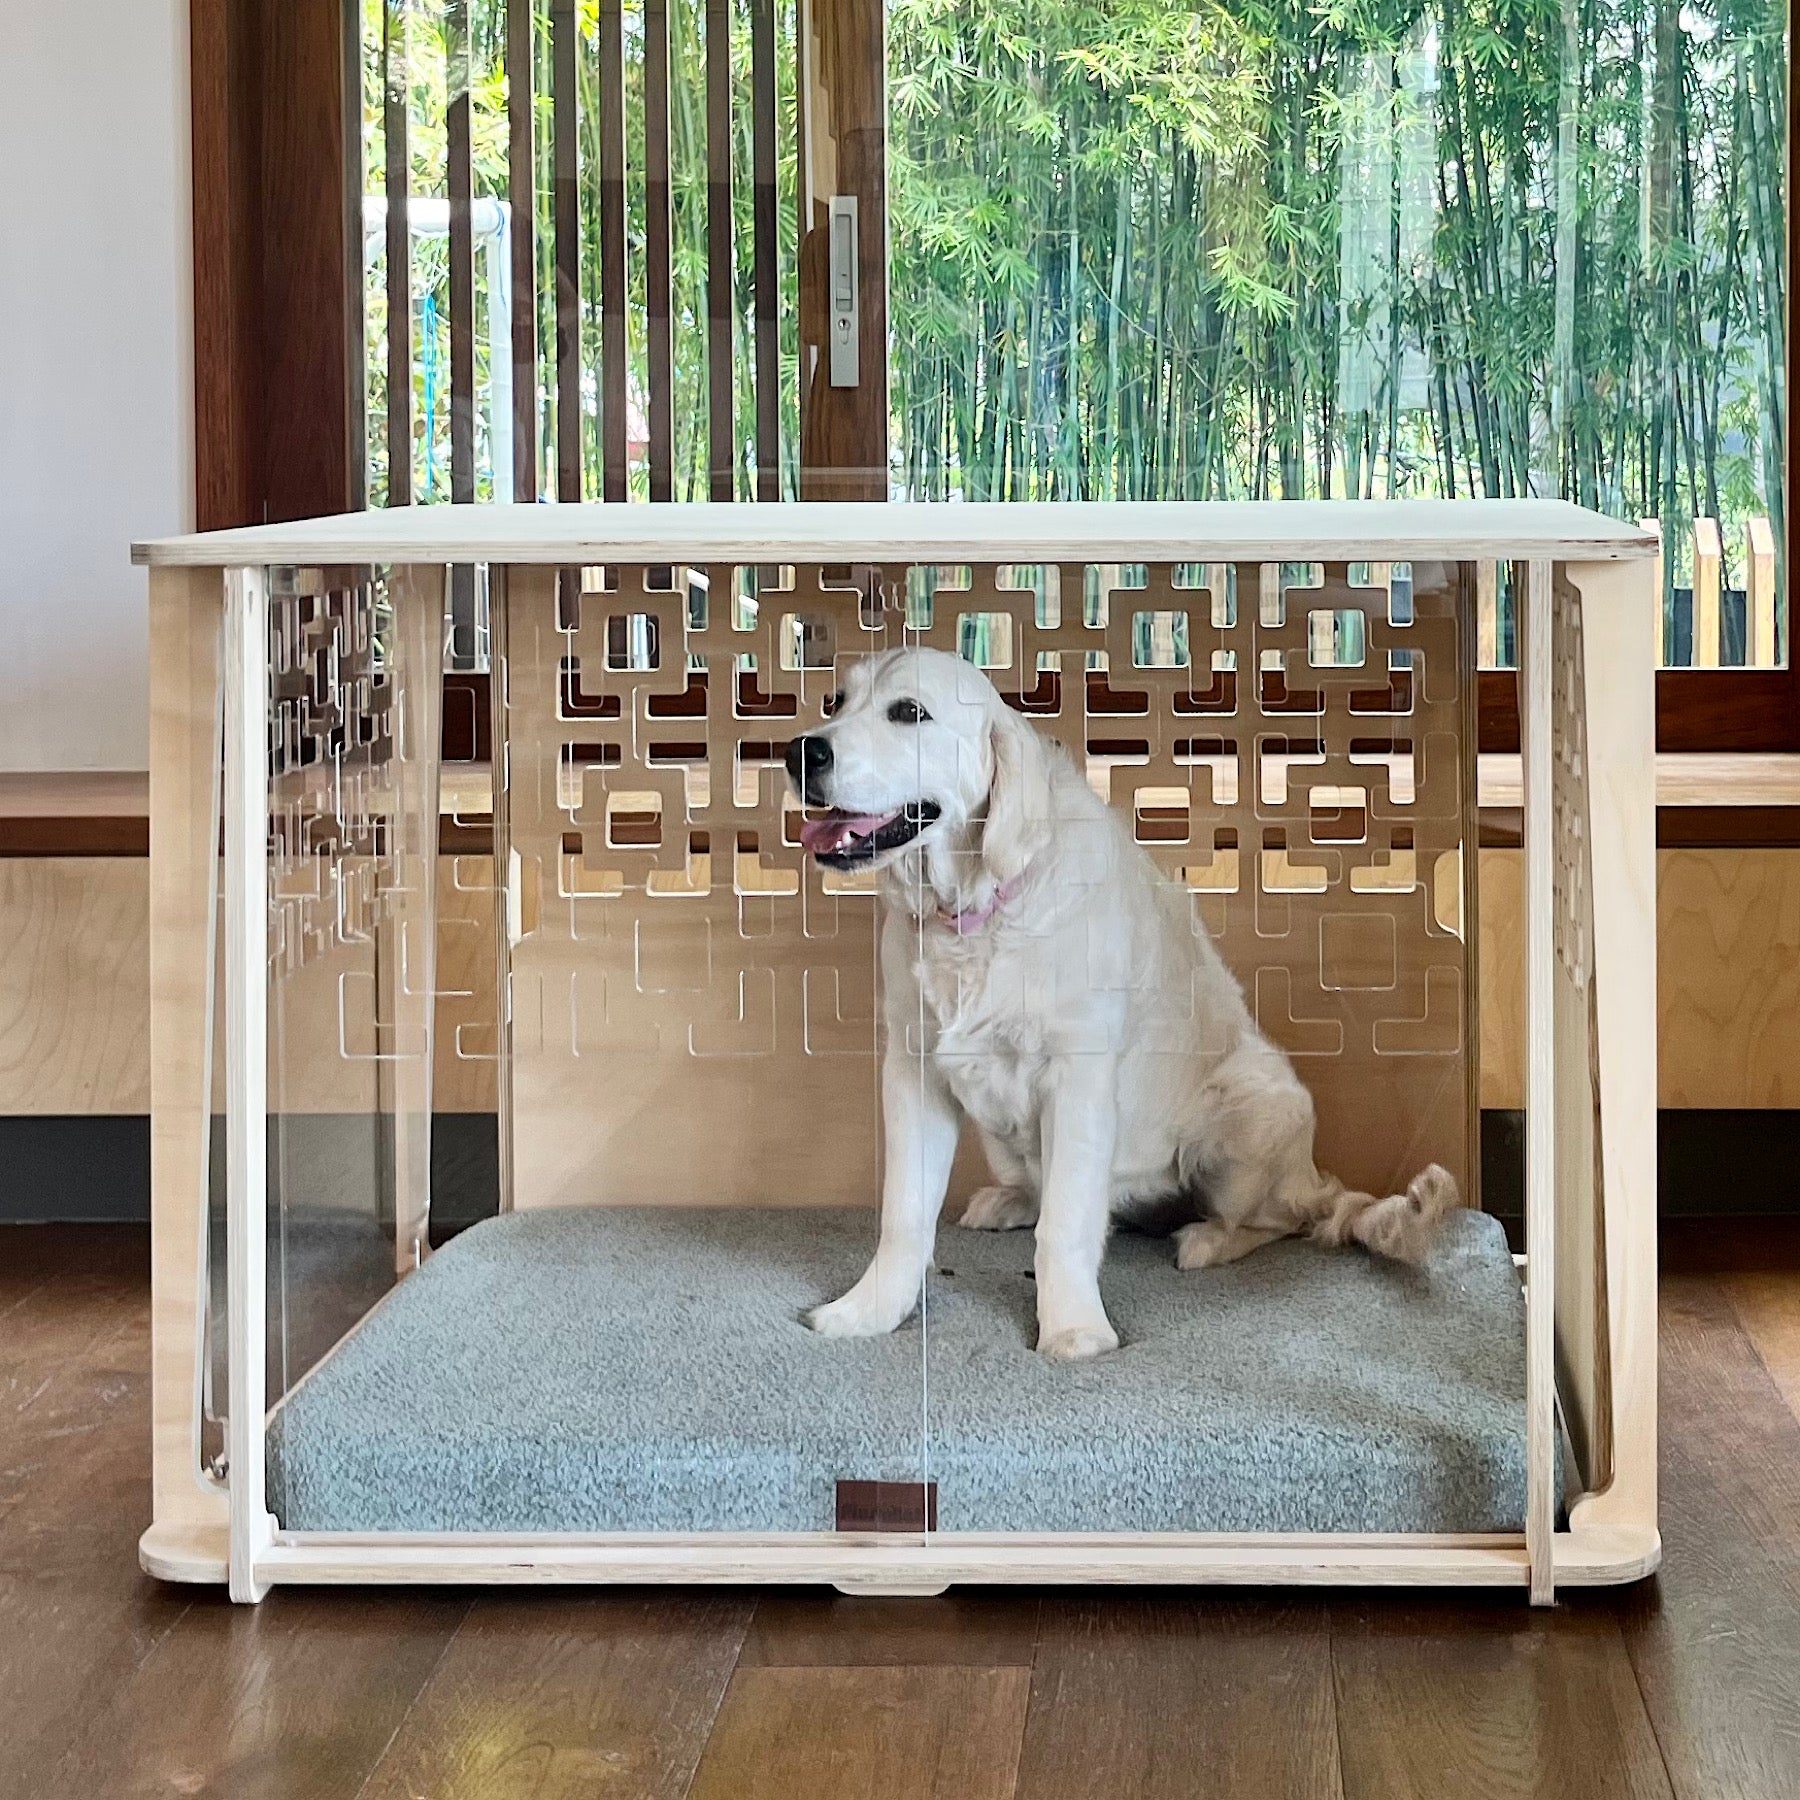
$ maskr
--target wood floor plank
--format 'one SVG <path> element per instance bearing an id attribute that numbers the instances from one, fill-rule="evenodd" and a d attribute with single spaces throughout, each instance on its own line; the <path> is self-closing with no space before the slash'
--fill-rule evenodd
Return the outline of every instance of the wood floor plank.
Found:
<path id="1" fill-rule="evenodd" d="M 0 1299 L 51 1278 L 66 1284 L 83 1275 L 98 1273 L 147 1288 L 149 1276 L 149 1226 L 134 1224 L 37 1225 L 0 1223 Z"/>
<path id="2" fill-rule="evenodd" d="M 560 1800 L 678 1800 L 687 1793 L 749 1621 L 754 1602 L 730 1595 L 628 1592 L 581 1596 L 554 1594 L 476 1602 L 368 1783 L 360 1800 Z"/>
<path id="3" fill-rule="evenodd" d="M 1145 1593 L 1045 1599 L 1016 1800 L 1202 1800 L 1336 1800 L 1342 1794 L 1325 1610 L 1320 1603 L 1271 1595 L 1246 1598 Z"/>
<path id="4" fill-rule="evenodd" d="M 1662 1294 L 1661 1385 L 1665 1448 L 1684 1466 L 1689 1466 L 1734 1501 L 1762 1554 L 1775 1560 L 1794 1579 L 1800 1574 L 1800 1428 L 1717 1279 L 1678 1276 L 1666 1283 Z"/>
<path id="5" fill-rule="evenodd" d="M 1030 1666 L 1036 1646 L 1040 1601 L 1036 1593 L 1004 1589 L 955 1591 L 932 1598 L 880 1598 L 801 1590 L 769 1593 L 759 1601 L 741 1659 L 744 1666 Z"/>
<path id="6" fill-rule="evenodd" d="M 1658 1577 L 1620 1597 L 1621 1628 L 1677 1795 L 1689 1800 L 1800 1800 L 1800 1431 L 1713 1278 L 1685 1276 L 1665 1280 L 1662 1292 L 1662 1570 Z"/>
<path id="7" fill-rule="evenodd" d="M 437 1664 L 470 1603 L 461 1593 L 278 1591 L 258 1607 L 236 1606 L 211 1589 L 202 1590 L 120 1693 L 89 1720 L 50 1777 L 32 1792 L 44 1800 L 146 1800 L 184 1794 L 215 1794 L 235 1800 L 343 1800 L 358 1794 Z"/>
<path id="8" fill-rule="evenodd" d="M 18 1369 L 29 1403 L 12 1406 L 0 1455 L 9 1507 L 0 1523 L 0 1794 L 120 1797 L 206 1791 L 232 1795 L 352 1794 L 373 1765 L 468 1605 L 464 1597 L 278 1596 L 260 1609 L 231 1608 L 215 1591 L 161 1586 L 137 1569 L 136 1539 L 150 1516 L 148 1283 L 104 1274 L 95 1258 L 79 1257 L 52 1281 L 56 1304 L 35 1309 Z"/>
<path id="9" fill-rule="evenodd" d="M 149 1513 L 148 1376 L 149 1341 L 147 1295 L 73 1277 L 52 1279 L 53 1295 L 19 1319 L 0 1380 L 4 1417 L 0 1419 L 0 1794 L 39 1794 L 74 1729 L 123 1690 L 185 1613 L 192 1594 L 152 1584 L 137 1568 L 134 1543 Z"/>
<path id="10" fill-rule="evenodd" d="M 98 1552 L 88 1573 L 38 1581 L 15 1575 L 0 1576 L 0 1795 L 38 1797 L 51 1791 L 51 1774 L 66 1751 L 72 1736 L 124 1692 L 189 1609 L 192 1595 L 155 1584 L 138 1572 L 128 1544 Z"/>
<path id="11" fill-rule="evenodd" d="M 1332 1609 L 1332 1647 L 1345 1792 L 1349 1800 L 1666 1800 L 1671 1788 L 1618 1626 L 1606 1607 L 1567 1602 L 1553 1614 L 1532 1611 L 1512 1592 L 1489 1599 L 1387 1600 L 1336 1603 Z"/>
<path id="12" fill-rule="evenodd" d="M 41 1280 L 21 1278 L 0 1286 L 0 1331 L 7 1330 L 9 1319 L 30 1300 L 43 1292 L 47 1284 Z"/>
<path id="13" fill-rule="evenodd" d="M 0 1573 L 48 1572 L 40 1541 L 60 1536 L 84 1554 L 106 1541 L 118 1523 L 108 1503 L 119 1498 L 132 1509 L 128 1523 L 142 1530 L 150 1502 L 148 1430 L 150 1327 L 146 1308 L 100 1326 L 92 1342 L 71 1346 L 68 1355 L 43 1368 L 25 1368 L 8 1388 L 0 1413 Z"/>
<path id="14" fill-rule="evenodd" d="M 147 1419 L 150 1401 L 150 1317 L 147 1291 L 73 1281 L 50 1284 L 62 1294 L 58 1305 L 33 1306 L 22 1361 L 0 1354 L 0 1574 L 48 1578 L 68 1568 L 86 1577 L 90 1560 L 120 1544 L 131 1547 L 147 1522 L 151 1505 Z M 127 1575 L 135 1574 L 135 1556 L 120 1565 Z"/>
<path id="15" fill-rule="evenodd" d="M 368 1794 L 372 1799 L 680 1795 L 690 1773 L 695 1800 L 851 1800 L 945 1794 L 958 1800 L 1309 1796 L 1518 1796 L 1800 1800 L 1800 1425 L 1779 1385 L 1791 1366 L 1794 1278 L 1758 1239 L 1708 1237 L 1663 1288 L 1664 1572 L 1655 1584 L 1567 1599 L 1551 1614 L 1529 1614 L 1515 1597 L 1384 1600 L 1139 1593 L 1047 1598 L 965 1592 L 922 1604 L 813 1596 L 529 1595 L 470 1601 L 457 1593 L 279 1592 L 259 1610 L 150 1582 L 135 1569 L 135 1539 L 148 1514 L 147 1301 L 140 1234 L 86 1229 L 0 1238 L 0 1795 L 118 1797 L 213 1792 L 235 1800 Z"/>
<path id="16" fill-rule="evenodd" d="M 147 1280 L 135 1280 L 129 1273 L 101 1268 L 79 1268 L 21 1289 L 17 1298 L 0 1319 L 0 1506 L 5 1504 L 7 1484 L 5 1466 L 25 1445 L 41 1441 L 45 1399 L 70 1371 L 102 1349 L 125 1325 L 149 1318 Z"/>
<path id="17" fill-rule="evenodd" d="M 1659 1264 L 1661 1274 L 1717 1274 L 1749 1270 L 1800 1269 L 1800 1214 L 1774 1214 L 1761 1216 L 1663 1218 L 1659 1223 Z"/>
<path id="18" fill-rule="evenodd" d="M 938 1667 L 745 1667 L 734 1674 L 692 1787 L 690 1800 L 1011 1800 L 1030 1685 L 1029 1673 L 1021 1668 Z"/>
<path id="19" fill-rule="evenodd" d="M 1795 1417 L 1800 1421 L 1800 1270 L 1737 1272 L 1720 1278 L 1738 1320 Z"/>
<path id="20" fill-rule="evenodd" d="M 104 1334 L 118 1320 L 113 1308 L 129 1303 L 148 1309 L 148 1270 L 135 1267 L 137 1259 L 114 1252 L 59 1268 L 38 1266 L 30 1274 L 0 1281 L 0 1378 L 25 1363 L 41 1369 L 56 1360 L 73 1333 L 86 1343 Z M 0 1226 L 0 1243 L 10 1228 Z"/>

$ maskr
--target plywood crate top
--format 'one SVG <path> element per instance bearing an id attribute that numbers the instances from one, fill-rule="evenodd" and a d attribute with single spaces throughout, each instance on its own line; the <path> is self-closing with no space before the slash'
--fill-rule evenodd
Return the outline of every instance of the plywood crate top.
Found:
<path id="1" fill-rule="evenodd" d="M 168 538 L 133 545 L 132 557 L 139 564 L 205 566 L 418 562 L 579 563 L 963 562 L 1010 563 L 1556 559 L 1605 560 L 1654 556 L 1657 537 L 1636 525 L 1556 500 L 1396 500 L 1291 502 L 629 504 L 625 505 L 454 505 L 374 510 L 328 518 Z"/>

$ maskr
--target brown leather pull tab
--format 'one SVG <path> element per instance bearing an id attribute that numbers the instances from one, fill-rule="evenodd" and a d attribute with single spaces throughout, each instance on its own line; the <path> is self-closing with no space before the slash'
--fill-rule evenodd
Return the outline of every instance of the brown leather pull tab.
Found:
<path id="1" fill-rule="evenodd" d="M 836 1483 L 836 1529 L 841 1532 L 891 1532 L 920 1534 L 937 1529 L 937 1484 L 920 1482 L 841 1480 Z"/>

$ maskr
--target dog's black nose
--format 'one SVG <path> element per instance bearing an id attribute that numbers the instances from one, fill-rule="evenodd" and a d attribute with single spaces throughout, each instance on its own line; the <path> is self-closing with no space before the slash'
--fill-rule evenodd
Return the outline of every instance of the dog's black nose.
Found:
<path id="1" fill-rule="evenodd" d="M 791 739 L 785 754 L 786 768 L 797 789 L 806 796 L 810 785 L 832 765 L 832 750 L 829 740 L 822 735 L 808 734 Z"/>

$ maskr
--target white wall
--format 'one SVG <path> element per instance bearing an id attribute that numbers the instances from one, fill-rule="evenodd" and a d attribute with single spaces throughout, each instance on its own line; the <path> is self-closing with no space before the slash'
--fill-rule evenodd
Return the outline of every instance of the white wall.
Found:
<path id="1" fill-rule="evenodd" d="M 193 462 L 187 0 L 0 0 L 6 103 L 0 107 L 0 584 L 0 770 L 145 767 L 147 748 L 146 578 L 127 559 L 131 539 L 191 528 Z"/>

